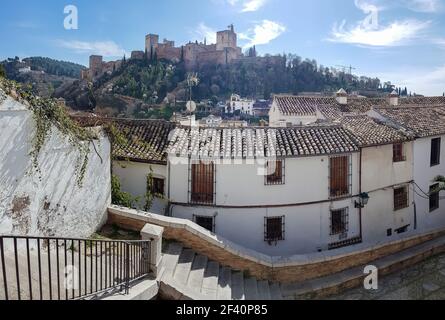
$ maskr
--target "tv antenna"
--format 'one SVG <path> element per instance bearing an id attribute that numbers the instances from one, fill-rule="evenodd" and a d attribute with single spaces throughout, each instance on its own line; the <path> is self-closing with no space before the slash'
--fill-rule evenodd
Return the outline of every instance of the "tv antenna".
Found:
<path id="1" fill-rule="evenodd" d="M 346 73 L 346 70 L 349 70 L 349 75 L 352 75 L 352 71 L 354 70 L 358 70 L 356 68 L 352 67 L 352 65 L 347 66 L 343 65 L 338 65 L 335 67 L 342 68 L 343 72 Z"/>

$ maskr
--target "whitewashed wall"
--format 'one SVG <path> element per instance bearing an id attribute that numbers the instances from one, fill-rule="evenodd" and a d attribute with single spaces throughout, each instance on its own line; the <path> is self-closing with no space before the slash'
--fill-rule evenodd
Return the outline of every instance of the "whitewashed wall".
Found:
<path id="1" fill-rule="evenodd" d="M 41 180 L 37 173 L 31 170 L 32 165 L 29 154 L 32 148 L 31 141 L 35 132 L 35 123 L 31 113 L 22 105 L 8 98 L 5 102 L 0 101 L 0 234 L 39 235 L 59 236 L 88 237 L 98 229 L 105 221 L 107 208 L 111 202 L 110 179 L 110 145 L 108 139 L 102 134 L 100 140 L 96 142 L 96 147 L 103 160 L 90 148 L 89 161 L 82 188 L 77 185 L 76 166 L 78 162 L 79 152 L 54 128 L 52 132 L 40 153 L 39 162 L 41 170 Z"/>
<path id="2" fill-rule="evenodd" d="M 434 184 L 433 179 L 439 175 L 445 175 L 445 136 L 441 136 L 441 152 L 440 165 L 432 167 L 430 165 L 431 147 L 431 140 L 437 137 L 429 137 L 416 140 L 414 144 L 414 178 L 417 184 L 424 192 L 428 193 L 430 186 Z M 425 197 L 421 191 L 417 188 L 416 190 L 418 194 L 415 195 L 415 199 L 417 211 L 417 219 L 419 232 L 436 229 L 441 227 L 445 227 L 445 200 L 441 200 L 439 209 L 429 213 L 429 200 L 424 198 Z M 444 191 L 439 196 L 444 197 L 445 196 Z"/>
<path id="3" fill-rule="evenodd" d="M 117 176 L 121 183 L 121 187 L 122 191 L 130 193 L 133 197 L 140 197 L 140 200 L 137 206 L 138 209 L 143 209 L 145 202 L 144 196 L 146 191 L 147 181 L 147 176 L 150 172 L 150 167 L 153 171 L 153 177 L 158 178 L 165 179 L 165 194 L 167 194 L 167 167 L 162 165 L 154 164 L 139 163 L 127 161 L 113 161 L 113 174 Z M 150 211 L 157 214 L 164 214 L 168 201 L 164 199 L 155 198 Z"/>
<path id="4" fill-rule="evenodd" d="M 397 234 L 393 231 L 409 224 L 408 233 L 414 233 L 414 195 L 411 182 L 413 179 L 413 142 L 406 142 L 404 145 L 404 153 L 406 157 L 406 161 L 393 163 L 393 144 L 366 148 L 362 149 L 362 192 L 368 192 L 370 197 L 368 205 L 362 211 L 363 233 L 363 241 L 371 244 L 387 242 L 401 237 L 407 234 Z M 394 187 L 406 184 L 409 188 L 409 207 L 394 212 Z M 387 230 L 392 228 L 392 236 L 387 236 Z"/>
<path id="5" fill-rule="evenodd" d="M 349 208 L 349 229 L 348 238 L 358 237 L 360 231 L 358 210 L 354 206 L 354 199 L 349 199 L 337 201 L 329 201 L 329 157 L 286 158 L 285 169 L 285 185 L 268 186 L 264 184 L 264 176 L 258 174 L 263 167 L 259 164 L 244 163 L 232 164 L 219 164 L 216 168 L 216 207 L 173 205 L 170 212 L 175 217 L 193 220 L 193 215 L 216 216 L 216 233 L 230 240 L 263 253 L 273 255 L 285 255 L 309 253 L 327 249 L 329 244 L 340 241 L 339 236 L 330 236 L 330 210 Z M 170 194 L 170 200 L 175 203 L 188 203 L 188 163 L 171 158 L 170 173 L 171 177 Z M 286 240 L 278 242 L 277 246 L 271 245 L 264 241 L 264 217 L 285 216 L 285 228 Z M 358 153 L 351 154 L 353 176 L 352 181 L 352 194 L 358 194 Z M 322 203 L 272 208 L 224 208 L 224 206 L 255 206 L 286 205 L 327 201 Z"/>
<path id="6" fill-rule="evenodd" d="M 284 115 L 280 112 L 278 107 L 277 107 L 275 102 L 274 102 L 269 112 L 269 125 L 272 127 L 286 127 L 287 123 L 291 123 L 293 125 L 307 125 L 316 122 L 319 117 L 315 114 L 312 116 L 296 116 Z"/>

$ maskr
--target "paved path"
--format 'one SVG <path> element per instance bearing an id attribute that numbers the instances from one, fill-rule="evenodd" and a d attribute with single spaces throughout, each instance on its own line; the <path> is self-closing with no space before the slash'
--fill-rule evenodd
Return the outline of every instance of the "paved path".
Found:
<path id="1" fill-rule="evenodd" d="M 350 290 L 342 294 L 331 297 L 330 299 L 353 300 L 445 300 L 445 255 L 440 255 L 427 260 L 407 269 L 379 279 L 379 290 L 375 291 L 369 291 L 362 288 Z"/>

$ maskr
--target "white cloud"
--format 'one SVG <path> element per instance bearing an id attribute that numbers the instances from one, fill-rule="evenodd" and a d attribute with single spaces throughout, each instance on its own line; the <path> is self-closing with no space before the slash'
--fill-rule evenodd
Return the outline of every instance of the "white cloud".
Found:
<path id="1" fill-rule="evenodd" d="M 432 13 L 436 12 L 440 9 L 441 3 L 440 5 L 440 0 L 405 0 L 406 5 L 410 10 L 418 12 L 423 12 Z"/>
<path id="2" fill-rule="evenodd" d="M 112 41 L 102 41 L 93 42 L 75 41 L 77 40 L 71 41 L 59 40 L 58 45 L 66 48 L 71 49 L 78 53 L 85 53 L 96 54 L 101 55 L 105 57 L 121 57 L 125 55 L 128 55 L 125 50 L 118 45 Z"/>
<path id="3" fill-rule="evenodd" d="M 400 87 L 408 87 L 408 90 L 414 93 L 430 96 L 441 96 L 445 91 L 445 65 L 443 65 L 433 69 L 417 69 L 410 67 L 393 71 L 388 73 L 372 74 L 375 76 L 383 80 L 388 80 Z"/>
<path id="4" fill-rule="evenodd" d="M 407 20 L 403 21 L 396 21 L 387 26 L 372 30 L 359 25 L 349 30 L 345 28 L 345 21 L 339 27 L 335 25 L 332 31 L 332 36 L 330 40 L 336 42 L 346 43 L 369 46 L 396 46 L 405 44 L 410 41 L 418 38 L 420 32 L 424 30 L 429 26 L 430 22 L 423 22 L 415 20 Z"/>
<path id="5" fill-rule="evenodd" d="M 251 12 L 259 10 L 259 9 L 265 4 L 266 0 L 249 0 L 244 2 L 242 12 Z"/>
<path id="6" fill-rule="evenodd" d="M 268 0 L 226 0 L 227 3 L 232 6 L 240 6 L 241 8 L 241 12 L 252 12 L 257 11 L 262 7 L 263 7 Z"/>
<path id="7" fill-rule="evenodd" d="M 344 43 L 375 47 L 383 47 L 404 45 L 420 37 L 422 31 L 428 28 L 430 21 L 407 20 L 399 21 L 394 21 L 386 25 L 379 24 L 379 14 L 380 8 L 366 1 L 355 0 L 356 7 L 364 12 L 368 16 L 363 20 L 359 21 L 355 26 L 347 28 L 345 19 L 340 25 L 334 24 L 331 33 L 330 41 Z"/>
<path id="8" fill-rule="evenodd" d="M 268 20 L 264 20 L 245 32 L 239 34 L 239 38 L 242 40 L 246 40 L 248 42 L 244 45 L 244 49 L 245 48 L 251 47 L 255 45 L 260 45 L 267 44 L 278 37 L 286 31 L 286 27 L 280 23 Z"/>
<path id="9" fill-rule="evenodd" d="M 192 36 L 197 37 L 200 41 L 205 39 L 207 40 L 207 44 L 216 43 L 216 35 L 217 31 L 208 26 L 204 23 L 200 23 L 197 27 L 196 29 L 191 31 Z"/>

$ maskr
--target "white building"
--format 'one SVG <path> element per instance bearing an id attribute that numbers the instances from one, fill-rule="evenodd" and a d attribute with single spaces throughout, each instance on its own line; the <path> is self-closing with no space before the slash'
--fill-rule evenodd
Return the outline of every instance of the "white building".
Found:
<path id="1" fill-rule="evenodd" d="M 225 111 L 225 113 L 229 114 L 233 114 L 238 111 L 242 114 L 253 116 L 254 114 L 253 112 L 254 100 L 246 99 L 241 98 L 239 95 L 233 94 L 230 99 L 227 103 Z"/>
<path id="2" fill-rule="evenodd" d="M 395 106 L 388 108 L 376 108 L 368 113 L 372 116 L 378 118 L 389 123 L 394 126 L 398 126 L 413 133 L 416 138 L 413 144 L 413 175 L 414 183 L 412 187 L 414 194 L 412 200 L 416 208 L 412 225 L 414 228 L 420 232 L 427 230 L 434 230 L 441 226 L 445 226 L 444 199 L 439 193 L 432 193 L 438 185 L 434 182 L 435 178 L 440 175 L 445 175 L 445 156 L 442 150 L 444 150 L 445 130 L 445 108 L 443 103 L 445 99 L 436 98 L 438 99 L 429 101 L 428 106 L 399 107 Z"/>
<path id="3" fill-rule="evenodd" d="M 147 145 L 142 147 L 138 144 L 116 148 L 117 155 L 125 162 L 125 168 L 114 167 L 114 172 L 120 176 L 125 191 L 140 195 L 145 193 L 145 176 L 150 166 L 157 165 L 155 171 L 159 179 L 164 179 L 165 202 L 163 207 L 166 215 L 191 220 L 225 238 L 262 253 L 274 256 L 285 256 L 330 250 L 359 243 L 369 247 L 445 227 L 445 214 L 441 198 L 428 193 L 435 176 L 445 172 L 441 164 L 445 163 L 439 147 L 443 141 L 436 140 L 445 132 L 445 98 L 391 98 L 373 99 L 344 97 L 340 102 L 333 98 L 296 97 L 291 99 L 293 104 L 315 106 L 317 118 L 323 122 L 308 126 L 295 126 L 283 128 L 215 128 L 175 126 L 166 122 L 159 122 L 150 129 L 150 122 L 130 122 L 126 131 L 131 139 L 142 139 Z"/>

